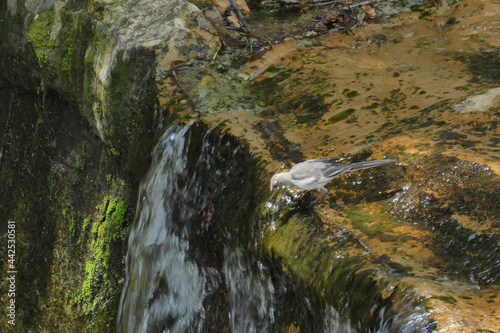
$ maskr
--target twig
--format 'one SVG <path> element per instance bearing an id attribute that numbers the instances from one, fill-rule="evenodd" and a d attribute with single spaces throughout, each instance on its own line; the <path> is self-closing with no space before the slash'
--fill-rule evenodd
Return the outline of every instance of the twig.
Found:
<path id="1" fill-rule="evenodd" d="M 249 33 L 253 35 L 253 33 L 252 31 L 246 22 L 242 13 L 236 1 L 237 0 L 230 0 L 230 3 L 233 8 L 235 11 L 238 18 L 243 26 L 247 29 Z"/>
<path id="2" fill-rule="evenodd" d="M 344 22 L 345 27 L 346 25 L 347 30 L 348 30 L 353 34 L 354 34 L 355 37 L 358 38 L 358 36 L 355 32 L 349 25 L 347 22 Z"/>
<path id="3" fill-rule="evenodd" d="M 184 97 L 185 95 L 185 97 L 188 102 L 188 103 L 193 110 L 196 110 L 196 106 L 194 102 L 191 99 L 188 93 L 188 91 L 184 86 L 181 80 L 178 75 L 178 72 L 177 72 L 179 68 L 176 68 L 175 65 L 171 67 L 172 79 L 173 84 L 178 88 L 183 96 Z"/>

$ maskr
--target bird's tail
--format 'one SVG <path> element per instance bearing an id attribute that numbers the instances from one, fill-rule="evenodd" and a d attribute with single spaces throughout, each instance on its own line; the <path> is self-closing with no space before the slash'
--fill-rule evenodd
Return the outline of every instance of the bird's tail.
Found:
<path id="1" fill-rule="evenodd" d="M 382 160 L 377 160 L 361 162 L 349 164 L 350 168 L 351 166 L 351 171 L 358 170 L 375 167 L 386 164 L 397 162 L 393 159 L 384 159 Z"/>

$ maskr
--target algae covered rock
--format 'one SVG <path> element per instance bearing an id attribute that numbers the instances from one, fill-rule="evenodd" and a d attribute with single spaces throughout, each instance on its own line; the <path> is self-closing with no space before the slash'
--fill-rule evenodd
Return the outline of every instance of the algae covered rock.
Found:
<path id="1" fill-rule="evenodd" d="M 1 182 L 0 191 L 2 216 L 16 222 L 16 266 L 17 270 L 16 323 L 17 332 L 36 331 L 114 331 L 120 291 L 124 275 L 124 238 L 133 215 L 136 188 L 149 164 L 151 146 L 159 116 L 156 93 L 157 60 L 168 53 L 169 64 L 209 56 L 218 46 L 218 39 L 211 33 L 199 27 L 197 16 L 202 13 L 195 5 L 181 0 L 162 3 L 155 1 L 118 2 L 112 1 L 5 1 L 0 4 L 1 29 L 0 44 L 0 110 Z M 1 331 L 8 331 L 12 328 L 2 316 Z M 2 223 L 1 234 L 7 235 L 7 223 Z M 2 298 L 2 307 L 7 306 L 8 298 Z M 8 239 L 1 238 L 2 249 Z"/>

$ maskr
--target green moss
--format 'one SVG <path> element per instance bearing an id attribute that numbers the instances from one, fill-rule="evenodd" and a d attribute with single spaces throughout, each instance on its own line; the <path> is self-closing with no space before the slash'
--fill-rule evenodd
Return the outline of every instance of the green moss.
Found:
<path id="1" fill-rule="evenodd" d="M 347 97 L 351 99 L 356 97 L 360 94 L 356 91 L 353 91 L 347 88 L 343 90 L 342 94 Z"/>
<path id="2" fill-rule="evenodd" d="M 73 179 L 72 184 L 75 186 L 84 180 L 85 172 L 86 171 L 84 171 L 87 158 L 89 157 L 85 150 L 85 144 L 82 144 L 82 146 L 81 151 L 80 151 L 76 154 L 75 161 L 76 171 L 73 176 Z"/>
<path id="3" fill-rule="evenodd" d="M 270 65 L 266 71 L 269 73 L 272 73 L 271 77 L 273 77 L 283 72 L 285 72 L 285 70 L 284 66 L 280 65 L 279 66 L 271 65 L 271 67 Z"/>
<path id="4" fill-rule="evenodd" d="M 250 90 L 253 96 L 254 95 L 266 105 L 275 105 L 280 100 L 276 94 L 280 91 L 280 87 L 279 83 L 284 81 L 291 77 L 293 71 L 285 69 L 279 66 L 270 66 L 267 70 L 269 76 L 264 79 L 256 82 L 252 82 L 250 86 Z"/>
<path id="5" fill-rule="evenodd" d="M 371 105 L 361 108 L 364 109 L 369 110 L 373 110 L 379 107 L 379 103 L 375 102 L 376 103 L 372 103 Z"/>
<path id="6" fill-rule="evenodd" d="M 73 236 L 75 235 L 76 231 L 76 221 L 74 217 L 71 220 L 71 224 L 69 228 L 69 230 Z"/>
<path id="7" fill-rule="evenodd" d="M 86 231 L 86 230 L 90 224 L 91 222 L 91 220 L 87 218 L 83 220 L 85 221 L 84 222 L 82 226 L 82 230 L 85 231 Z"/>
<path id="8" fill-rule="evenodd" d="M 40 67 L 44 67 L 48 58 L 50 50 L 53 46 L 53 43 L 50 37 L 50 33 L 52 25 L 54 21 L 54 13 L 51 11 L 44 11 L 30 26 L 28 32 L 28 40 L 34 48 Z"/>
<path id="9" fill-rule="evenodd" d="M 129 74 L 129 69 L 128 65 L 121 56 L 118 56 L 116 65 L 113 70 L 111 75 L 112 85 L 113 101 L 116 103 L 114 107 L 121 108 L 125 107 L 125 100 L 126 94 L 128 90 L 130 81 L 128 76 Z"/>
<path id="10" fill-rule="evenodd" d="M 108 278 L 110 271 L 110 261 L 117 253 L 116 249 L 123 240 L 125 234 L 125 230 L 127 206 L 117 198 L 108 201 L 103 221 L 94 223 L 91 232 L 91 246 L 92 256 L 86 263 L 86 278 L 78 295 L 75 299 L 75 303 L 81 303 L 85 314 L 91 314 L 107 305 L 97 302 L 96 296 L 100 292 L 109 293 L 109 290 L 102 290 L 109 282 Z M 83 229 L 86 230 L 90 224 L 90 219 L 85 219 Z"/>
<path id="11" fill-rule="evenodd" d="M 364 262 L 354 255 L 353 244 L 344 239 L 332 243 L 322 231 L 321 224 L 312 217 L 299 214 L 295 214 L 288 218 L 290 213 L 280 211 L 282 218 L 271 218 L 276 224 L 275 228 L 268 228 L 264 237 L 264 245 L 274 258 L 280 262 L 286 273 L 295 276 L 299 283 L 306 288 L 310 288 L 322 296 L 324 300 L 335 308 L 342 309 L 344 316 L 359 324 L 364 330 L 368 330 L 366 313 L 370 313 L 373 304 L 380 298 L 379 291 L 385 287 L 383 283 L 378 284 L 372 279 L 370 270 L 364 269 Z"/>
<path id="12" fill-rule="evenodd" d="M 82 168 L 83 170 L 84 162 L 84 157 L 81 156 L 83 155 L 77 154 L 76 157 L 76 162 L 75 162 L 77 169 L 81 170 Z"/>
<path id="13" fill-rule="evenodd" d="M 84 60 L 84 67 L 83 90 L 83 97 L 86 109 L 91 109 L 95 110 L 97 107 L 92 105 L 94 102 L 94 89 L 93 87 L 95 74 L 94 69 L 94 61 L 97 53 L 97 49 L 95 46 L 91 46 L 90 52 L 86 52 Z M 93 118 L 86 114 L 86 118 L 89 123 L 92 123 Z"/>
<path id="14" fill-rule="evenodd" d="M 114 240 L 116 238 L 120 236 L 120 232 L 122 231 L 122 227 L 124 223 L 125 215 L 127 208 L 124 202 L 122 201 L 116 204 L 117 199 L 116 199 L 110 203 L 108 209 L 106 213 L 106 220 L 109 221 L 109 227 L 107 231 L 107 235 L 106 236 L 108 241 Z"/>
<path id="15" fill-rule="evenodd" d="M 66 72 L 70 72 L 71 68 L 71 64 L 74 53 L 74 49 L 72 45 L 67 45 L 66 48 L 65 52 L 65 56 L 62 60 L 61 65 L 62 63 L 62 70 Z"/>
<path id="16" fill-rule="evenodd" d="M 396 226 L 386 213 L 376 210 L 371 210 L 363 205 L 351 205 L 346 211 L 349 219 L 354 227 L 362 232 L 367 236 L 373 238 L 377 238 L 381 241 L 386 242 L 400 241 L 406 237 L 395 233 L 394 229 Z"/>
<path id="17" fill-rule="evenodd" d="M 81 97 L 86 85 L 84 78 L 86 71 L 85 60 L 85 55 L 90 41 L 93 36 L 91 23 L 87 15 L 83 14 L 79 11 L 61 10 L 56 13 L 55 21 L 62 25 L 55 42 L 55 51 L 51 58 L 51 62 L 57 69 L 57 73 L 58 85 L 62 88 L 65 95 L 69 99 L 74 100 Z"/>
<path id="18" fill-rule="evenodd" d="M 328 121 L 331 123 L 336 123 L 344 120 L 355 112 L 356 110 L 352 108 L 350 108 L 337 114 L 329 118 Z"/>
<path id="19" fill-rule="evenodd" d="M 443 296 L 439 295 L 441 296 L 432 296 L 431 299 L 437 299 L 449 304 L 455 304 L 457 302 L 455 298 L 451 296 Z"/>
<path id="20" fill-rule="evenodd" d="M 420 19 L 425 19 L 431 16 L 432 15 L 430 11 L 424 9 L 418 6 L 413 6 L 411 7 L 410 7 L 413 12 L 417 12 L 420 13 L 419 18 Z"/>
<path id="21" fill-rule="evenodd" d="M 108 155 L 111 156 L 120 156 L 120 152 L 117 149 L 113 148 L 107 148 Z"/>
<path id="22" fill-rule="evenodd" d="M 178 17 L 182 19 L 184 19 L 188 11 L 185 9 L 183 9 L 179 11 Z"/>

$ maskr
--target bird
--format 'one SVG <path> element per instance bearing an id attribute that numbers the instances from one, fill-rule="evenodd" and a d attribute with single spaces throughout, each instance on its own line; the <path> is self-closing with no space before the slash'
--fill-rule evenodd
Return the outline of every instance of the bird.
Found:
<path id="1" fill-rule="evenodd" d="M 272 176 L 270 183 L 271 192 L 276 188 L 287 186 L 290 187 L 296 187 L 302 190 L 312 190 L 319 189 L 324 193 L 316 199 L 313 203 L 317 201 L 328 192 L 325 185 L 335 178 L 347 172 L 380 166 L 386 164 L 394 163 L 395 159 L 388 159 L 376 160 L 347 164 L 335 163 L 344 159 L 337 157 L 322 158 L 308 160 L 296 164 L 287 172 L 278 173 Z"/>

